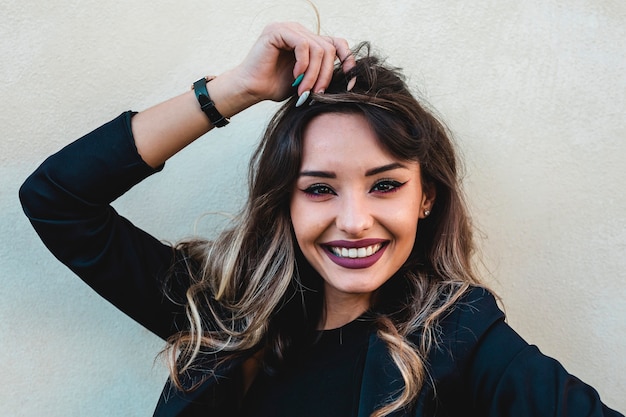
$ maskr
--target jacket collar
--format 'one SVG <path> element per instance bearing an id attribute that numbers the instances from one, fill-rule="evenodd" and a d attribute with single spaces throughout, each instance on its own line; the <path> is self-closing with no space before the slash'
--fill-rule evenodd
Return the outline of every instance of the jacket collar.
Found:
<path id="1" fill-rule="evenodd" d="M 393 395 L 401 391 L 404 386 L 403 380 L 399 369 L 395 366 L 384 342 L 374 332 L 370 337 L 363 373 L 359 400 L 358 417 L 369 417 L 372 413 L 383 405 L 393 399 Z M 401 414 L 394 413 L 393 416 L 400 416 Z"/>

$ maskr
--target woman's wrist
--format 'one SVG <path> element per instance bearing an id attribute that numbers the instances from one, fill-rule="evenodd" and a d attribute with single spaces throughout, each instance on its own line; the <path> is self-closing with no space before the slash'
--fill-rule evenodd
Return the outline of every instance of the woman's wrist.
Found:
<path id="1" fill-rule="evenodd" d="M 207 84 L 207 90 L 216 108 L 222 116 L 229 118 L 261 101 L 259 98 L 249 93 L 245 86 L 236 75 L 232 69 L 217 76 Z"/>

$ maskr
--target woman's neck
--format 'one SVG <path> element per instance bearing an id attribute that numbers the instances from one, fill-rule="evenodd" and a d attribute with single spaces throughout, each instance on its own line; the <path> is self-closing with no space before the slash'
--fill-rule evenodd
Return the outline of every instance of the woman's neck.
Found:
<path id="1" fill-rule="evenodd" d="M 324 305 L 324 313 L 319 328 L 321 330 L 327 330 L 339 328 L 361 316 L 370 306 L 370 302 L 371 294 L 353 295 L 334 297 L 326 293 Z"/>

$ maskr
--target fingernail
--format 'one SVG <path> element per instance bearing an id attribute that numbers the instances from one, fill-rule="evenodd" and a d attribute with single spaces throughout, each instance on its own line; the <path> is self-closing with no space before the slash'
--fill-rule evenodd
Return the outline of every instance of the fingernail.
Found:
<path id="1" fill-rule="evenodd" d="M 292 87 L 297 87 L 302 81 L 304 77 L 304 74 L 300 74 L 295 80 L 292 84 Z"/>
<path id="2" fill-rule="evenodd" d="M 349 81 L 347 85 L 347 90 L 348 92 L 352 90 L 354 87 L 356 83 L 356 75 L 349 80 Z"/>
<path id="3" fill-rule="evenodd" d="M 310 90 L 309 92 L 308 90 L 302 93 L 297 101 L 295 106 L 298 107 L 299 107 L 305 103 L 308 98 L 310 94 Z"/>

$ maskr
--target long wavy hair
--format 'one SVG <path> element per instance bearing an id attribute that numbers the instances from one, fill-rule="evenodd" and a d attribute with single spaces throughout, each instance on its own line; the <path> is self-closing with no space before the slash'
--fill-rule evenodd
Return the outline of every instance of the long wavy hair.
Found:
<path id="1" fill-rule="evenodd" d="M 401 72 L 370 53 L 369 45 L 363 43 L 355 50 L 356 66 L 345 74 L 338 65 L 331 82 L 324 94 L 311 94 L 310 104 L 295 108 L 296 96 L 289 99 L 272 118 L 250 163 L 248 200 L 232 227 L 212 241 L 192 241 L 179 244 L 191 282 L 186 294 L 186 306 L 189 328 L 171 337 L 167 349 L 172 382 L 181 390 L 184 386 L 180 377 L 193 369 L 210 376 L 212 369 L 203 369 L 203 356 L 218 353 L 225 361 L 263 349 L 263 364 L 268 369 L 278 369 L 298 347 L 309 340 L 324 314 L 323 280 L 304 258 L 296 242 L 290 218 L 289 203 L 301 164 L 304 129 L 313 118 L 324 113 L 357 113 L 366 118 L 384 149 L 398 159 L 417 161 L 420 165 L 423 185 L 435 189 L 436 197 L 430 216 L 420 221 L 412 253 L 398 272 L 377 291 L 369 313 L 375 322 L 379 338 L 384 341 L 394 362 L 402 374 L 404 388 L 374 413 L 373 417 L 382 417 L 402 408 L 411 407 L 427 379 L 426 357 L 437 341 L 437 324 L 470 286 L 480 284 L 473 272 L 471 257 L 473 250 L 472 229 L 460 185 L 457 157 L 447 129 L 410 91 Z M 354 76 L 357 82 L 348 92 L 347 85 Z"/>

